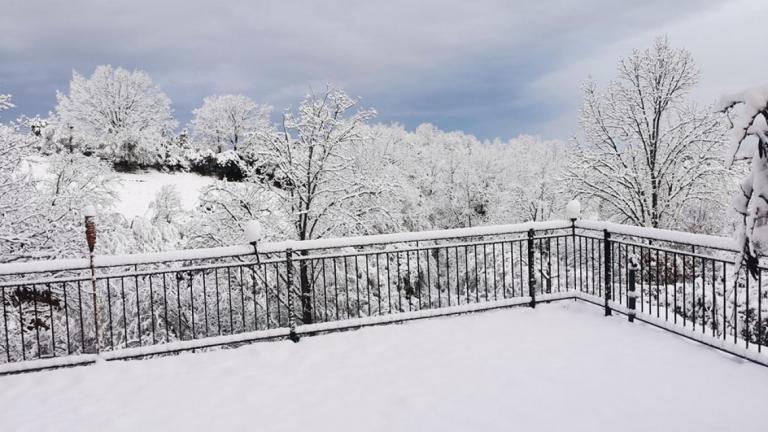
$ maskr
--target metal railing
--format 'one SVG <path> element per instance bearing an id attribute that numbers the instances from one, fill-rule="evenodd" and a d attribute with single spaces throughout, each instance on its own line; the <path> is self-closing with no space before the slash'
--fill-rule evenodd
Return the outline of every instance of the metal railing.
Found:
<path id="1" fill-rule="evenodd" d="M 726 239 L 645 229 L 640 237 L 633 227 L 584 221 L 555 221 L 466 229 L 296 242 L 285 242 L 192 251 L 96 258 L 95 284 L 83 259 L 0 266 L 0 360 L 10 371 L 93 361 L 95 353 L 111 358 L 133 357 L 278 337 L 297 338 L 299 334 L 475 310 L 573 297 L 604 305 L 607 311 L 626 312 L 630 257 L 637 255 L 641 267 L 636 273 L 638 318 L 663 327 L 668 323 L 690 338 L 692 332 L 723 342 L 713 345 L 760 362 L 766 340 L 762 267 L 754 279 L 735 269 L 733 245 Z"/>

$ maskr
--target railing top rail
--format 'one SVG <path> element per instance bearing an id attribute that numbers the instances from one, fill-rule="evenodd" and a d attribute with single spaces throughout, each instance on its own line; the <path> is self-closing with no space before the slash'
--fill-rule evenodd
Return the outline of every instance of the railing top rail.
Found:
<path id="1" fill-rule="evenodd" d="M 258 253 L 277 253 L 291 249 L 295 251 L 301 251 L 412 242 L 522 233 L 531 230 L 550 230 L 570 228 L 572 223 L 563 220 L 534 222 L 441 230 L 322 239 L 300 241 L 294 240 L 258 244 Z M 99 255 L 94 258 L 94 265 L 99 268 L 209 259 L 244 256 L 254 254 L 254 246 L 247 244 L 224 247 L 195 249 L 138 254 L 116 255 Z M 0 275 L 11 275 L 89 269 L 89 260 L 84 258 L 0 264 Z"/>
<path id="2" fill-rule="evenodd" d="M 722 237 L 702 234 L 696 234 L 663 229 L 633 226 L 601 221 L 589 220 L 577 220 L 575 223 L 576 228 L 601 231 L 606 230 L 613 234 L 625 235 L 675 243 L 702 247 L 732 252 L 738 252 L 739 249 L 734 239 L 726 237 Z"/>

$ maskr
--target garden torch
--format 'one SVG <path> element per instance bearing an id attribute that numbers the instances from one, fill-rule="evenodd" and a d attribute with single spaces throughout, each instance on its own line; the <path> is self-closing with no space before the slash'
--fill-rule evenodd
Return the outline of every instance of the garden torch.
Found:
<path id="1" fill-rule="evenodd" d="M 94 264 L 94 251 L 96 243 L 96 230 L 95 221 L 96 211 L 93 205 L 88 205 L 81 210 L 85 220 L 86 236 L 87 243 L 89 250 L 89 260 L 91 275 L 92 295 L 95 332 L 95 352 L 99 353 L 99 330 L 97 310 L 97 303 L 96 280 Z"/>

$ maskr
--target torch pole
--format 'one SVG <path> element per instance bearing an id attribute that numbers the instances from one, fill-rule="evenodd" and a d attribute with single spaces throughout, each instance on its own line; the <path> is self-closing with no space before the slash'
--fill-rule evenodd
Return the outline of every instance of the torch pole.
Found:
<path id="1" fill-rule="evenodd" d="M 97 300 L 97 284 L 94 261 L 95 254 L 94 252 L 96 240 L 96 228 L 93 216 L 87 215 L 85 217 L 86 235 L 89 251 L 89 264 L 91 275 L 91 282 L 94 320 L 95 336 L 95 341 L 94 345 L 95 353 L 99 354 L 99 332 Z"/>

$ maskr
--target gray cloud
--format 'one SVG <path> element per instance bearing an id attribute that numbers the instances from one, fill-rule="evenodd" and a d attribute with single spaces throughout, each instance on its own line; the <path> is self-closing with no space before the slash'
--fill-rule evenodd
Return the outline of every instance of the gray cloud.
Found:
<path id="1" fill-rule="evenodd" d="M 83 1 L 47 2 L 8 0 L 0 20 L 0 91 L 15 93 L 16 113 L 44 114 L 55 106 L 55 90 L 65 90 L 73 68 L 88 75 L 96 65 L 105 63 L 146 70 L 173 99 L 177 117 L 184 123 L 205 95 L 216 93 L 242 93 L 280 109 L 296 102 L 310 88 L 332 82 L 363 98 L 364 105 L 377 107 L 382 121 L 398 121 L 412 127 L 426 120 L 446 129 L 462 128 L 483 138 L 498 136 L 505 138 L 524 132 L 537 132 L 549 137 L 567 137 L 568 133 L 556 124 L 557 119 L 573 117 L 577 104 L 578 86 L 590 71 L 580 65 L 613 71 L 615 59 L 610 48 L 643 35 L 640 46 L 648 44 L 654 33 L 724 6 L 716 0 L 614 2 L 610 0 L 568 1 L 395 1 L 252 2 L 241 0 L 214 2 L 172 0 L 160 2 L 141 0 L 126 2 Z"/>

